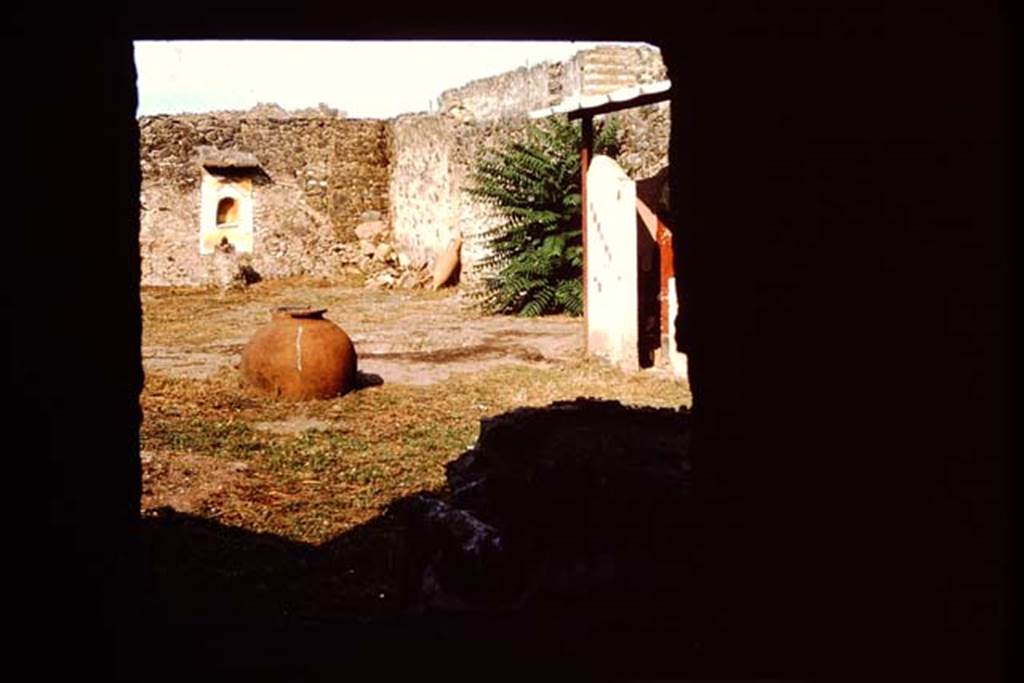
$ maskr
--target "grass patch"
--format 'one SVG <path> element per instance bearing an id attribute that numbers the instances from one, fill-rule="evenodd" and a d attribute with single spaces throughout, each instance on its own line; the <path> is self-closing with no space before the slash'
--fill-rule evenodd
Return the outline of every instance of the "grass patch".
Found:
<path id="1" fill-rule="evenodd" d="M 690 402 L 685 386 L 662 378 L 623 373 L 598 361 L 582 361 L 549 368 L 526 366 L 502 366 L 480 374 L 455 376 L 449 383 L 425 387 L 388 385 L 369 388 L 334 399 L 304 403 L 282 403 L 245 395 L 229 371 L 209 380 L 150 378 L 143 396 L 145 415 L 141 442 L 144 450 L 205 455 L 211 458 L 243 461 L 266 477 L 264 487 L 287 492 L 282 500 L 253 506 L 234 506 L 233 523 L 258 531 L 271 530 L 305 542 L 320 542 L 367 519 L 398 498 L 422 490 L 438 490 L 444 487 L 444 466 L 470 447 L 477 439 L 481 419 L 523 406 L 541 406 L 582 396 L 616 399 L 628 404 L 676 407 Z M 329 424 L 291 435 L 256 430 L 252 425 L 262 421 L 285 420 L 299 416 Z"/>
<path id="2" fill-rule="evenodd" d="M 265 449 L 266 444 L 253 429 L 244 423 L 232 422 L 219 422 L 195 418 L 150 421 L 143 428 L 143 448 L 153 450 L 164 450 L 194 454 L 200 454 L 239 460 L 247 460 Z"/>
<path id="3" fill-rule="evenodd" d="M 229 473 L 225 489 L 203 504 L 203 515 L 252 531 L 271 532 L 304 542 L 322 543 L 371 519 L 394 500 L 419 491 L 443 491 L 445 466 L 476 442 L 481 420 L 523 406 L 541 406 L 582 396 L 618 400 L 626 404 L 676 408 L 691 403 L 688 388 L 661 373 L 625 373 L 598 360 L 576 360 L 501 366 L 453 375 L 445 382 L 424 386 L 384 383 L 332 399 L 299 403 L 278 402 L 249 392 L 228 362 L 203 379 L 149 371 L 141 398 L 144 416 L 141 432 L 141 448 L 157 458 L 200 457 Z M 385 292 L 349 288 L 319 280 L 266 281 L 242 291 L 144 289 L 145 345 L 229 354 L 269 319 L 270 307 L 311 303 L 330 309 L 327 317 L 354 322 L 356 332 L 380 334 L 371 321 L 389 321 L 389 333 L 414 346 L 425 330 L 441 328 L 458 335 L 463 322 L 476 320 L 473 313 L 453 312 L 452 302 L 443 302 L 447 317 L 431 328 L 440 299 L 452 296 L 450 292 L 405 291 Z M 245 477 L 231 475 L 238 461 L 244 463 Z M 167 488 L 189 487 L 189 482 L 169 482 Z M 418 327 L 404 324 L 412 319 L 422 321 Z"/>

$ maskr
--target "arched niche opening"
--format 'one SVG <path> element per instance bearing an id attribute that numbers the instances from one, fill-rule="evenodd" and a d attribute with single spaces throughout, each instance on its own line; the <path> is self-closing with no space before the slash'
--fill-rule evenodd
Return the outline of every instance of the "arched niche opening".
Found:
<path id="1" fill-rule="evenodd" d="M 218 203 L 216 213 L 216 223 L 217 227 L 230 227 L 238 224 L 239 216 L 239 208 L 238 203 L 233 197 L 222 197 Z"/>
<path id="2" fill-rule="evenodd" d="M 219 245 L 230 244 L 234 251 L 248 253 L 253 252 L 254 232 L 253 176 L 251 172 L 215 167 L 203 167 L 200 188 L 199 252 L 204 255 L 214 253 Z"/>

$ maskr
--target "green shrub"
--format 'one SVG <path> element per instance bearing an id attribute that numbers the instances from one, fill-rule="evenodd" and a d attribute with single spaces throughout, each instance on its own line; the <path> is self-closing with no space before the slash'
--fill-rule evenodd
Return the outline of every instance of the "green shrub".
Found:
<path id="1" fill-rule="evenodd" d="M 582 255 L 580 169 L 581 130 L 579 125 L 562 117 L 551 117 L 528 128 L 524 140 L 511 142 L 483 151 L 472 176 L 471 195 L 493 206 L 501 218 L 500 224 L 482 233 L 490 254 L 480 263 L 486 271 L 480 296 L 482 306 L 489 312 L 530 316 L 564 312 L 575 316 L 582 313 Z M 595 126 L 594 153 L 614 155 L 618 128 L 613 118 Z"/>

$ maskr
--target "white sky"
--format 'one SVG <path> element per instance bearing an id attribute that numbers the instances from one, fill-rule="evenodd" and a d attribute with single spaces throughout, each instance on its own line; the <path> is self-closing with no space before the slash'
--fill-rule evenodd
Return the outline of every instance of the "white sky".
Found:
<path id="1" fill-rule="evenodd" d="M 441 92 L 476 79 L 547 61 L 560 61 L 598 42 L 478 41 L 135 41 L 135 60 L 138 73 L 139 115 L 248 109 L 259 102 L 277 103 L 286 109 L 316 107 L 321 101 L 353 118 L 385 118 L 403 113 L 429 110 Z"/>

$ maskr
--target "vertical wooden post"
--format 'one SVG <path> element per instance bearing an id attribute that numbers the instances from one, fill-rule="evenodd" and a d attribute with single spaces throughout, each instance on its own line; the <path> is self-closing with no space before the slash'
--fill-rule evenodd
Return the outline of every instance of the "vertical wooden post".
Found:
<path id="1" fill-rule="evenodd" d="M 581 226 L 583 257 L 583 286 L 582 290 L 584 321 L 583 331 L 584 339 L 583 346 L 585 356 L 589 353 L 588 334 L 588 313 L 587 306 L 588 272 L 587 233 L 588 210 L 587 191 L 587 175 L 592 154 L 594 134 L 592 116 L 583 116 L 581 120 L 582 132 L 581 157 Z"/>
<path id="2" fill-rule="evenodd" d="M 657 245 L 659 252 L 660 273 L 659 278 L 659 295 L 661 310 L 661 327 L 663 352 L 667 353 L 672 347 L 669 337 L 674 334 L 675 321 L 670 319 L 669 312 L 669 296 L 668 289 L 670 280 L 674 277 L 673 245 L 672 234 L 659 216 L 657 223 Z"/>

